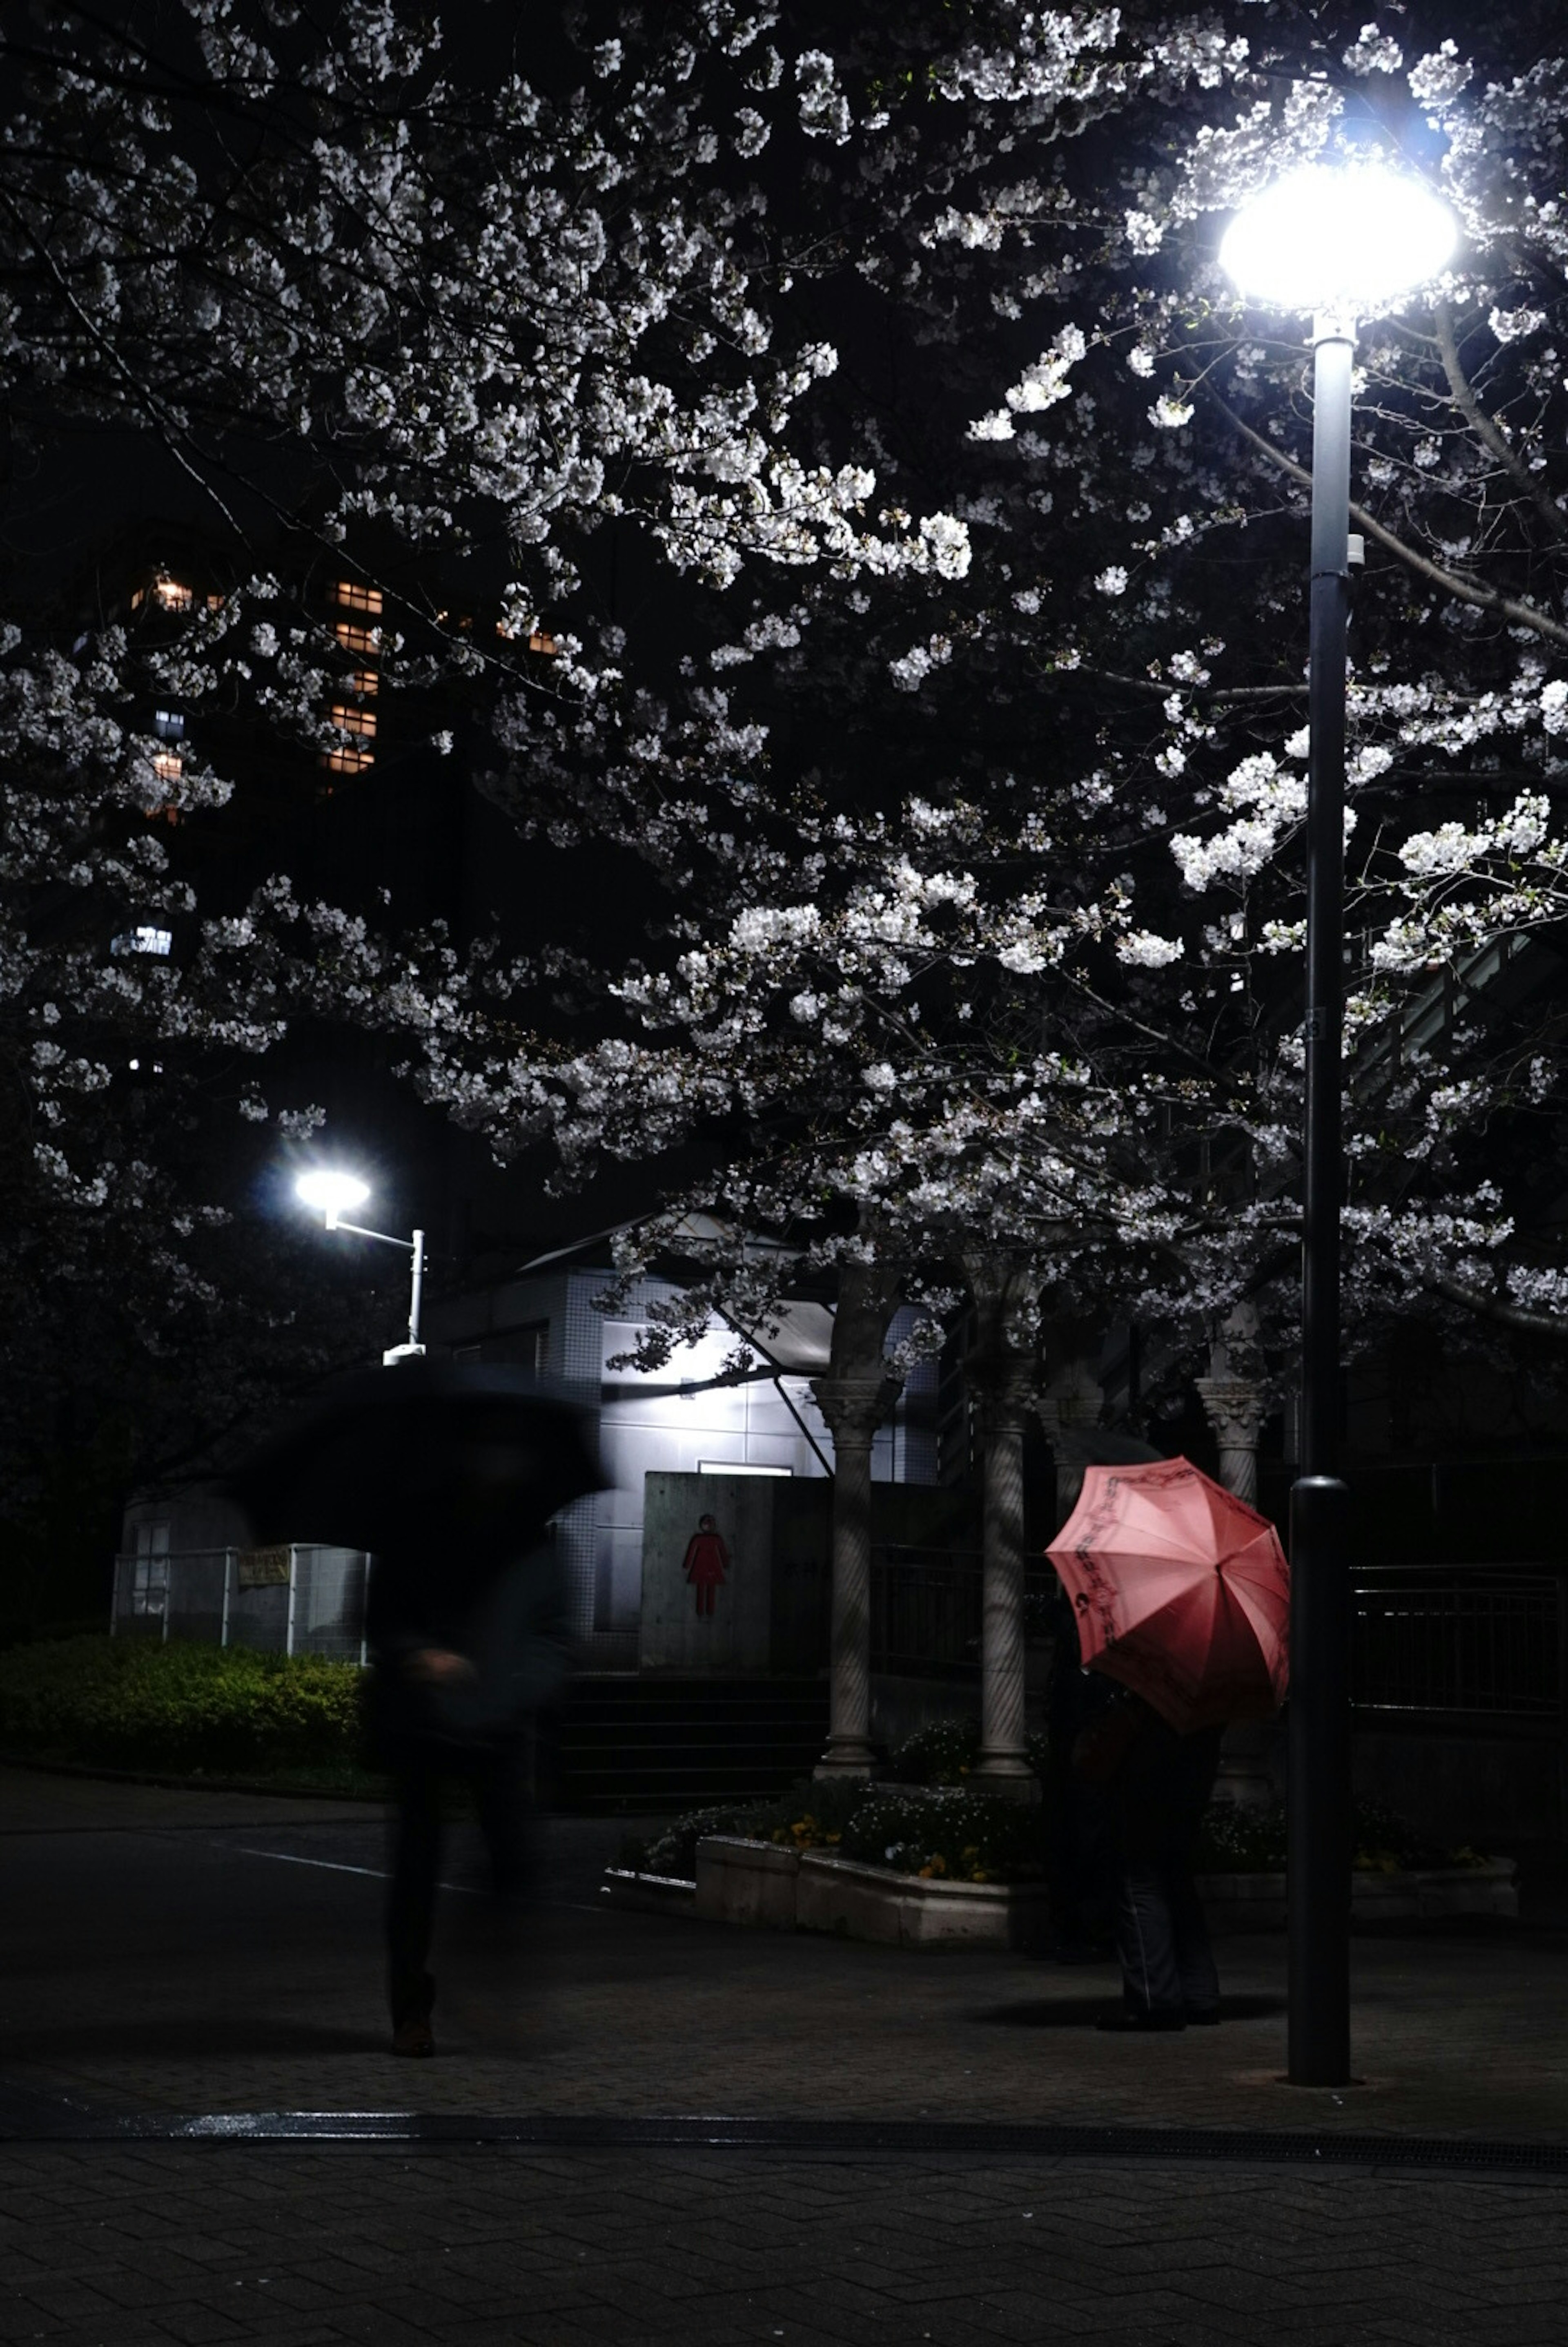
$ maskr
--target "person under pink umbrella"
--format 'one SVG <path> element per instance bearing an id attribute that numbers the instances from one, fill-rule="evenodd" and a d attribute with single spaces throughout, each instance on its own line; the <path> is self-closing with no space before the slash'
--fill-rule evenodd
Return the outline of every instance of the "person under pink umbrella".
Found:
<path id="1" fill-rule="evenodd" d="M 1084 1663 L 1118 1683 L 1118 1695 L 1083 1738 L 1074 1762 L 1086 1781 L 1102 1785 L 1112 1799 L 1117 1865 L 1115 1940 L 1123 1974 L 1123 2006 L 1102 2027 L 1164 2032 L 1218 2021 L 1218 1979 L 1192 1871 L 1193 1846 L 1216 1782 L 1223 1729 L 1231 1720 L 1268 1716 L 1287 1694 L 1289 1573 L 1274 1525 L 1182 1458 L 1146 1465 L 1088 1468 L 1080 1501 L 1048 1552 L 1072 1603 Z"/>

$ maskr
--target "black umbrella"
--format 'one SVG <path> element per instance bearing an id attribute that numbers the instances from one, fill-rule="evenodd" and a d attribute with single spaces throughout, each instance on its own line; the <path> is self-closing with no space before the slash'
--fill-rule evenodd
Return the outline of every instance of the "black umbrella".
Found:
<path id="1" fill-rule="evenodd" d="M 361 1374 L 308 1417 L 266 1442 L 226 1479 L 227 1489 L 247 1513 L 257 1543 L 314 1542 L 381 1553 L 458 1545 L 469 1557 L 513 1555 L 536 1539 L 545 1521 L 569 1501 L 602 1485 L 590 1414 L 517 1368 L 424 1358 Z"/>

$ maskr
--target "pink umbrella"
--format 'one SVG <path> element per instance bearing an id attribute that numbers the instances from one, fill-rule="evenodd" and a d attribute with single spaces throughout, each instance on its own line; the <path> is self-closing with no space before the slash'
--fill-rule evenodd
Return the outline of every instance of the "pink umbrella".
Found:
<path id="1" fill-rule="evenodd" d="M 1149 1464 L 1087 1467 L 1081 1499 L 1047 1553 L 1074 1603 L 1083 1661 L 1123 1683 L 1147 1700 L 1179 1734 L 1232 1720 L 1267 1717 L 1285 1699 L 1288 1686 L 1289 1569 L 1274 1525 L 1186 1460 L 1181 1458 Z"/>

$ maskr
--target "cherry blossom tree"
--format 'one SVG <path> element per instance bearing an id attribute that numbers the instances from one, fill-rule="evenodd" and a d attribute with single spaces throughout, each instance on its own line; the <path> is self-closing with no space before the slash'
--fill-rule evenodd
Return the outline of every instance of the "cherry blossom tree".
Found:
<path id="1" fill-rule="evenodd" d="M 736 588 L 655 727 L 618 677 L 584 734 L 558 715 L 549 761 L 584 754 L 596 794 L 678 895 L 663 955 L 615 984 L 623 1030 L 596 1049 L 520 1050 L 503 1082 L 463 1104 L 502 1139 L 554 1129 L 571 1170 L 738 1118 L 753 1138 L 718 1188 L 728 1206 L 841 1246 L 850 1206 L 948 1276 L 959 1239 L 1037 1247 L 1044 1289 L 1158 1322 L 1187 1347 L 1248 1294 L 1279 1337 L 1293 1318 L 1304 769 L 1305 354 L 1298 324 L 1246 314 L 1214 261 L 1225 211 L 1290 162 L 1382 138 L 1449 195 L 1465 239 L 1446 279 L 1362 332 L 1357 501 L 1370 555 L 1353 627 L 1352 916 L 1359 957 L 1349 1015 L 1351 1307 L 1363 1338 L 1418 1307 L 1557 1336 L 1562 1286 L 1550 1175 L 1562 1092 L 1553 990 L 1563 848 L 1551 809 L 1563 716 L 1559 458 L 1563 261 L 1554 180 L 1562 60 L 1537 52 L 1531 11 L 1504 12 L 1461 50 L 1446 21 L 1385 33 L 1340 10 L 1248 6 L 1166 22 L 971 11 L 959 48 L 915 15 L 903 53 L 879 25 L 816 53 L 819 193 L 844 239 L 836 257 L 897 343 L 894 384 L 862 391 L 854 424 L 905 502 L 934 470 L 975 551 L 962 579 L 786 583 Z M 525 725 L 507 743 L 519 792 L 546 760 Z M 636 745 L 653 733 L 676 754 L 649 791 Z"/>

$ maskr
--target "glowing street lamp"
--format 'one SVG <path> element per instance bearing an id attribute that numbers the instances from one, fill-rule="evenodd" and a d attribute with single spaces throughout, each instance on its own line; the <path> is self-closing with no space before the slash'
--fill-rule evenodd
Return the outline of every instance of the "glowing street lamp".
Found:
<path id="1" fill-rule="evenodd" d="M 1288 1781 L 1288 2076 L 1295 2085 L 1343 2085 L 1349 2076 L 1349 1925 L 1352 1850 L 1349 1668 L 1348 1490 L 1339 1477 L 1343 844 L 1347 632 L 1350 567 L 1363 550 L 1349 531 L 1352 362 L 1357 314 L 1428 281 L 1446 265 L 1458 234 L 1452 215 L 1420 184 L 1376 162 L 1296 169 L 1257 197 L 1234 219 L 1221 244 L 1219 261 L 1244 295 L 1264 305 L 1313 316 L 1314 391 L 1310 580 L 1303 1230 L 1300 1460 L 1291 1496 L 1292 1604 Z"/>
<path id="2" fill-rule="evenodd" d="M 416 1228 L 408 1241 L 343 1220 L 344 1214 L 361 1205 L 371 1194 L 369 1185 L 357 1177 L 337 1169 L 317 1168 L 299 1176 L 295 1185 L 296 1194 L 306 1206 L 322 1213 L 327 1230 L 340 1230 L 410 1251 L 412 1263 L 408 1340 L 383 1352 L 383 1365 L 392 1365 L 407 1358 L 422 1356 L 425 1349 L 420 1338 L 420 1319 L 424 1264 L 424 1231 Z"/>

